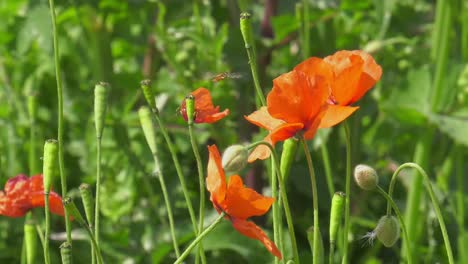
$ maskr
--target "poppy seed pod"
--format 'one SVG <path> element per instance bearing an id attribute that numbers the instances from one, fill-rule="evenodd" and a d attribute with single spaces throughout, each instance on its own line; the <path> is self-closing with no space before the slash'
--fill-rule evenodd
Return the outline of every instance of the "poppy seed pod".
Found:
<path id="1" fill-rule="evenodd" d="M 379 241 L 387 247 L 392 247 L 396 242 L 399 238 L 400 234 L 400 228 L 399 223 L 396 217 L 394 216 L 386 216 L 388 215 L 381 217 L 379 221 L 377 226 L 374 231 Z"/>
<path id="2" fill-rule="evenodd" d="M 72 256 L 71 249 L 72 251 L 72 246 L 69 242 L 65 242 L 60 245 L 60 250 L 62 262 L 64 264 L 72 263 Z"/>
<path id="3" fill-rule="evenodd" d="M 190 94 L 185 99 L 186 107 L 187 121 L 189 125 L 192 125 L 194 121 L 195 115 L 195 98 L 194 96 Z"/>
<path id="4" fill-rule="evenodd" d="M 247 165 L 248 161 L 248 156 L 249 154 L 247 148 L 241 145 L 232 145 L 227 148 L 224 152 L 222 156 L 222 167 L 223 167 L 225 171 L 234 173 L 239 171 L 241 170 Z"/>
<path id="5" fill-rule="evenodd" d="M 109 89 L 110 85 L 107 83 L 103 82 L 99 82 L 99 83 L 95 85 L 94 94 L 95 98 L 94 99 L 94 108 L 96 135 L 99 140 L 102 136 L 103 131 L 105 122 L 105 118 L 107 109 L 107 105 Z"/>
<path id="6" fill-rule="evenodd" d="M 49 192 L 50 192 L 52 180 L 57 168 L 58 145 L 58 141 L 53 139 L 50 139 L 45 142 L 44 148 L 43 159 L 43 179 L 44 191 L 48 193 Z"/>
<path id="7" fill-rule="evenodd" d="M 354 173 L 354 177 L 356 182 L 359 187 L 365 190 L 369 191 L 375 189 L 378 183 L 378 176 L 375 170 L 371 167 L 367 165 L 360 164 L 355 167 Z"/>
<path id="8" fill-rule="evenodd" d="M 158 114 L 158 110 L 155 101 L 155 96 L 152 89 L 150 80 L 144 80 L 140 82 L 140 85 L 143 92 L 145 98 L 152 111 L 157 114 Z"/>

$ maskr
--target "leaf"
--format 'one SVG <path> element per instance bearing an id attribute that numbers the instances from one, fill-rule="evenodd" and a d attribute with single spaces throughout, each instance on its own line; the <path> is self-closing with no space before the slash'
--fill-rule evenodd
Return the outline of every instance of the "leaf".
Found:
<path id="1" fill-rule="evenodd" d="M 434 115 L 431 116 L 430 121 L 437 125 L 440 130 L 445 133 L 451 138 L 458 143 L 463 145 L 468 146 L 468 116 L 461 117 L 455 116 Z"/>
<path id="2" fill-rule="evenodd" d="M 290 34 L 298 30 L 299 28 L 299 24 L 297 20 L 293 15 L 288 14 L 286 15 L 274 16 L 272 19 L 272 25 L 275 37 L 275 41 L 278 42 L 282 40 Z"/>

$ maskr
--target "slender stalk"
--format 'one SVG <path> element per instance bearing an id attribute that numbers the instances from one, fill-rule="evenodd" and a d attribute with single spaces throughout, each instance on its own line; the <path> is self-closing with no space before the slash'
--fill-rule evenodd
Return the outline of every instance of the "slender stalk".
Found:
<path id="1" fill-rule="evenodd" d="M 29 95 L 28 98 L 28 108 L 29 116 L 30 132 L 29 145 L 30 143 L 29 152 L 29 176 L 31 176 L 38 172 L 39 170 L 38 160 L 37 155 L 36 148 L 37 150 L 36 143 L 36 123 L 37 103 L 37 99 L 36 95 Z"/>
<path id="2" fill-rule="evenodd" d="M 51 263 L 50 262 L 50 248 L 49 244 L 50 230 L 50 224 L 49 197 L 49 192 L 47 191 L 44 192 L 45 198 L 45 232 L 44 251 L 44 262 L 47 264 Z"/>
<path id="3" fill-rule="evenodd" d="M 459 253 L 460 251 L 459 258 L 460 263 L 467 263 L 468 259 L 468 255 L 465 249 L 467 248 L 465 234 L 465 228 L 464 224 L 465 218 L 464 195 L 465 195 L 464 172 L 464 161 L 463 156 L 462 147 L 456 145 L 455 161 L 455 165 L 456 183 L 457 187 L 456 192 L 456 212 L 459 231 L 458 243 Z"/>
<path id="4" fill-rule="evenodd" d="M 100 237 L 100 216 L 99 218 L 100 210 L 100 200 L 101 178 L 102 178 L 101 171 L 101 137 L 97 137 L 97 156 L 96 160 L 97 164 L 96 179 L 96 188 L 95 201 L 96 199 L 94 218 L 95 216 L 94 223 L 94 232 L 97 245 L 98 243 L 99 245 Z"/>
<path id="5" fill-rule="evenodd" d="M 276 173 L 278 179 L 280 191 L 280 199 L 283 205 L 289 233 L 294 257 L 294 263 L 300 264 L 300 262 L 296 239 L 295 234 L 293 222 L 291 214 L 285 185 L 283 176 L 280 169 L 279 159 L 275 149 L 272 145 L 267 142 L 259 141 L 248 146 L 247 148 L 250 149 L 254 148 L 259 145 L 264 145 L 270 148 L 271 154 L 273 159 L 275 163 Z"/>
<path id="6" fill-rule="evenodd" d="M 198 173 L 199 179 L 199 193 L 200 197 L 199 214 L 199 223 L 197 236 L 203 231 L 204 225 L 205 201 L 205 180 L 204 171 L 202 160 L 199 152 L 193 127 L 193 122 L 188 121 L 188 126 L 190 137 L 190 139 L 194 155 L 196 159 Z M 198 247 L 199 251 L 198 253 L 201 257 L 202 263 L 206 263 L 206 257 L 203 248 L 201 241 Z"/>
<path id="7" fill-rule="evenodd" d="M 436 214 L 440 227 L 442 233 L 447 254 L 448 260 L 450 264 L 454 263 L 453 255 L 448 235 L 443 217 L 440 208 L 439 204 L 433 190 L 432 185 L 428 176 L 424 170 L 416 163 L 405 163 L 400 166 L 400 168 L 413 168 L 417 170 L 422 176 L 424 181 Z"/>
<path id="8" fill-rule="evenodd" d="M 346 169 L 345 192 L 347 196 L 345 200 L 345 213 L 343 237 L 343 254 L 342 263 L 345 264 L 349 262 L 348 249 L 348 237 L 350 222 L 350 192 L 351 186 L 350 188 L 351 176 L 351 145 L 350 130 L 347 121 L 344 121 L 344 126 L 346 137 Z"/>
<path id="9" fill-rule="evenodd" d="M 176 153 L 172 142 L 170 138 L 166 128 L 158 113 L 153 110 L 153 112 L 158 123 L 159 127 L 169 149 L 177 174 L 179 178 L 182 190 L 185 198 L 192 224 L 193 229 L 196 235 L 198 233 L 197 222 L 192 204 L 187 187 L 186 186 L 185 179 Z"/>
<path id="10" fill-rule="evenodd" d="M 321 147 L 321 151 L 323 163 L 325 171 L 326 179 L 328 188 L 330 195 L 330 197 L 333 197 L 335 190 L 333 183 L 333 178 L 332 173 L 329 156 L 328 148 L 325 141 L 321 138 L 320 138 L 322 142 Z"/>
<path id="11" fill-rule="evenodd" d="M 306 158 L 311 179 L 312 191 L 313 200 L 314 222 L 314 228 L 315 230 L 319 230 L 319 224 L 318 205 L 318 201 L 317 186 L 315 173 L 310 153 L 307 144 L 303 138 L 301 138 L 301 143 L 302 143 Z M 319 256 L 319 232 L 314 232 L 313 243 L 313 257 L 314 255 L 313 262 L 315 264 L 318 260 L 317 256 Z"/>
<path id="12" fill-rule="evenodd" d="M 400 223 L 401 227 L 403 231 L 403 237 L 405 241 L 406 250 L 407 252 L 408 264 L 411 264 L 413 259 L 412 257 L 412 253 L 410 245 L 411 245 L 406 227 L 405 222 L 399 209 L 392 199 L 391 195 L 387 194 L 381 187 L 377 185 L 377 189 L 380 194 L 384 196 L 387 200 L 388 204 L 390 204 L 394 211 Z M 387 211 L 387 215 L 389 215 L 388 213 Z"/>
<path id="13" fill-rule="evenodd" d="M 245 12 L 240 15 L 240 26 L 242 35 L 244 40 L 245 46 L 249 60 L 249 64 L 250 66 L 256 92 L 258 98 L 262 106 L 266 106 L 266 101 L 260 85 L 258 71 L 256 53 L 255 45 L 252 30 L 250 18 L 250 14 Z"/>
<path id="14" fill-rule="evenodd" d="M 284 249 L 284 243 L 280 240 L 279 235 L 280 235 L 279 230 L 279 220 L 281 216 L 280 214 L 279 207 L 277 202 L 276 202 L 272 204 L 273 220 L 273 229 L 274 241 L 275 245 L 278 245 L 281 251 L 281 252 L 285 252 Z M 271 188 L 272 196 L 275 200 L 276 201 L 278 200 L 278 196 L 276 172 L 276 166 L 275 162 L 272 158 L 271 161 Z M 278 258 L 274 258 L 274 263 L 279 263 L 279 262 Z"/>
<path id="15" fill-rule="evenodd" d="M 59 57 L 58 34 L 56 24 L 56 20 L 54 0 L 49 0 L 50 12 L 52 23 L 53 36 L 54 56 L 55 69 L 58 100 L 58 149 L 59 171 L 60 173 L 62 197 L 66 196 L 67 190 L 67 186 L 66 177 L 64 169 L 63 137 L 63 131 L 64 133 L 63 124 L 64 123 L 63 116 L 63 90 L 62 85 L 60 64 Z M 71 230 L 70 221 L 69 215 L 67 209 L 65 209 L 65 219 L 67 239 L 68 243 L 72 244 Z"/>
<path id="16" fill-rule="evenodd" d="M 308 58 L 310 55 L 310 20 L 309 1 L 307 0 L 303 0 L 302 2 L 304 15 L 303 16 L 303 22 L 302 20 L 304 33 L 303 34 L 303 41 L 302 45 L 303 53 L 304 58 Z"/>
<path id="17" fill-rule="evenodd" d="M 224 211 L 223 213 L 220 214 L 213 223 L 197 236 L 195 240 L 190 244 L 182 254 L 174 263 L 175 264 L 180 264 L 190 253 L 193 248 L 208 234 L 219 224 L 225 215 Z"/>

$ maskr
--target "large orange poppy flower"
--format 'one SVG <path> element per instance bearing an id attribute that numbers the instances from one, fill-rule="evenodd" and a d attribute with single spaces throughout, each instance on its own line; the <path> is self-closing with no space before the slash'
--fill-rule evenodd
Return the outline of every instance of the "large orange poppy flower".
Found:
<path id="1" fill-rule="evenodd" d="M 363 51 L 357 50 L 351 51 L 343 50 L 323 59 L 331 67 L 331 71 L 325 67 L 317 67 L 316 62 L 313 58 L 306 60 L 295 67 L 295 71 L 300 71 L 307 75 L 313 75 L 318 74 L 324 76 L 330 80 L 331 94 L 328 102 L 330 104 L 320 124 L 320 128 L 324 128 L 333 126 L 339 123 L 348 117 L 360 107 L 349 106 L 361 98 L 368 90 L 372 88 L 382 75 L 382 69 L 375 61 L 372 56 Z"/>
<path id="2" fill-rule="evenodd" d="M 229 109 L 225 109 L 225 110 L 221 112 L 219 111 L 220 107 L 218 106 L 215 107 L 212 102 L 211 93 L 205 88 L 202 87 L 197 89 L 191 93 L 194 97 L 195 107 L 195 118 L 194 123 L 212 123 L 216 122 L 225 117 L 229 114 Z M 186 122 L 188 120 L 187 116 L 185 99 L 183 101 L 180 108 L 180 112 Z"/>
<path id="3" fill-rule="evenodd" d="M 37 207 L 45 207 L 45 201 L 43 183 L 43 176 L 39 175 L 33 176 L 29 178 L 24 175 L 18 175 L 8 180 L 4 187 L 4 191 L 0 191 L 0 215 L 14 218 L 23 216 L 30 210 Z M 49 195 L 50 211 L 55 214 L 64 216 L 64 210 L 61 197 L 55 192 L 51 191 Z"/>
<path id="4" fill-rule="evenodd" d="M 277 141 L 282 141 L 294 136 L 300 132 L 306 141 L 314 137 L 324 114 L 328 106 L 327 101 L 330 94 L 329 77 L 317 74 L 308 74 L 295 70 L 281 75 L 273 80 L 273 88 L 267 97 L 267 107 L 263 107 L 259 110 L 245 117 L 249 122 L 266 129 L 271 132 L 264 140 L 274 145 Z M 249 161 L 251 162 L 258 158 L 263 159 L 267 158 L 270 152 L 267 146 L 259 146 L 249 155 Z M 328 69 L 328 75 L 331 76 L 331 67 L 320 58 L 310 58 L 314 68 L 320 69 L 319 73 L 324 72 Z"/>
<path id="5" fill-rule="evenodd" d="M 216 145 L 208 146 L 209 154 L 208 171 L 206 180 L 207 188 L 210 193 L 210 199 L 218 213 L 226 212 L 226 219 L 230 220 L 233 226 L 237 231 L 246 236 L 260 241 L 273 255 L 280 259 L 282 258 L 281 253 L 276 246 L 256 224 L 246 220 L 250 217 L 264 215 L 269 209 L 274 202 L 273 198 L 263 196 L 252 189 L 244 187 L 241 177 L 237 175 L 230 176 L 228 184 L 226 182 L 225 173 L 222 166 L 221 157 Z"/>

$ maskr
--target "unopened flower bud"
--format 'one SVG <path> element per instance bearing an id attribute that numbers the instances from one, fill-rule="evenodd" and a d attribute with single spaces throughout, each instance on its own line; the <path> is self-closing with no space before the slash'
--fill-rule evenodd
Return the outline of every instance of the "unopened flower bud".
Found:
<path id="1" fill-rule="evenodd" d="M 248 162 L 248 158 L 249 154 L 247 148 L 241 145 L 232 145 L 227 148 L 224 152 L 222 156 L 222 165 L 225 171 L 230 172 L 237 172 L 241 170 L 246 166 Z"/>
<path id="2" fill-rule="evenodd" d="M 360 164 L 355 167 L 354 173 L 354 177 L 356 182 L 359 187 L 365 190 L 371 190 L 375 189 L 378 183 L 378 176 L 375 170 L 371 167 L 367 165 Z"/>
<path id="3" fill-rule="evenodd" d="M 396 242 L 399 238 L 400 234 L 400 228 L 399 223 L 396 217 L 394 216 L 386 216 L 388 215 L 381 217 L 379 221 L 377 226 L 374 231 L 379 241 L 387 247 L 392 247 Z"/>

